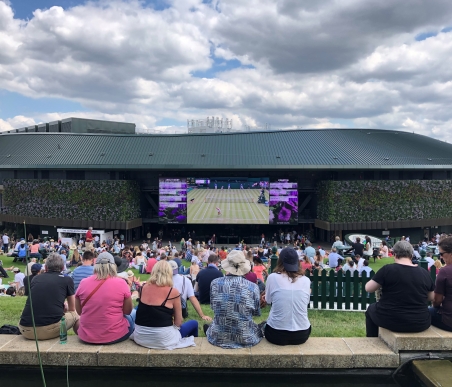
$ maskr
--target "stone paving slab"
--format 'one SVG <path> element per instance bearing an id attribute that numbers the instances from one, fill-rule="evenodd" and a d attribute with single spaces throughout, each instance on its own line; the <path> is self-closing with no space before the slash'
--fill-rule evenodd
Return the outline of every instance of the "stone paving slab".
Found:
<path id="1" fill-rule="evenodd" d="M 396 368 L 399 364 L 398 354 L 394 353 L 383 341 L 377 338 L 330 338 L 312 337 L 305 344 L 293 346 L 276 346 L 263 339 L 257 346 L 241 349 L 224 349 L 211 345 L 206 338 L 195 338 L 196 346 L 172 351 L 150 349 L 139 346 L 130 340 L 112 345 L 91 345 L 83 343 L 75 336 L 68 336 L 68 343 L 63 345 L 56 339 L 39 342 L 43 365 L 66 366 L 69 359 L 69 365 L 76 366 L 174 368 L 197 368 L 252 369 L 272 368 L 285 369 L 309 369 L 330 368 L 334 369 L 367 368 Z M 21 336 L 0 335 L 0 364 L 38 365 L 35 341 L 25 339 Z"/>
<path id="2" fill-rule="evenodd" d="M 425 331 L 417 333 L 403 333 L 393 332 L 380 327 L 379 332 L 379 336 L 394 352 L 407 351 L 438 351 L 452 349 L 452 335 L 447 337 L 449 333 L 438 329 L 431 327 Z"/>
<path id="3" fill-rule="evenodd" d="M 390 349 L 383 341 L 378 338 L 343 338 L 344 341 L 351 351 L 353 355 L 352 358 L 352 368 L 365 368 L 371 366 L 377 368 L 397 368 L 399 365 L 399 356 Z"/>

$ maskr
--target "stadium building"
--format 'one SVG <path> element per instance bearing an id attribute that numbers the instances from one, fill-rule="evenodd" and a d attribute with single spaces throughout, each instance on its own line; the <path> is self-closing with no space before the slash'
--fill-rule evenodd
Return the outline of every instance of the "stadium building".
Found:
<path id="1" fill-rule="evenodd" d="M 358 231 L 374 235 L 410 236 L 412 241 L 441 232 L 452 232 L 452 145 L 428 137 L 402 131 L 366 129 L 283 130 L 279 131 L 165 135 L 150 135 L 136 134 L 134 124 L 68 118 L 64 120 L 20 129 L 0 134 L 0 220 L 6 228 L 26 222 L 28 230 L 35 235 L 56 235 L 83 230 L 90 226 L 105 233 L 122 233 L 129 240 L 142 238 L 149 231 L 155 236 L 162 228 L 165 235 L 174 239 L 193 231 L 199 240 L 213 233 L 220 237 L 218 243 L 235 243 L 238 239 L 257 244 L 263 232 L 267 238 L 280 230 L 308 232 L 318 240 L 329 241 L 334 236 Z"/>

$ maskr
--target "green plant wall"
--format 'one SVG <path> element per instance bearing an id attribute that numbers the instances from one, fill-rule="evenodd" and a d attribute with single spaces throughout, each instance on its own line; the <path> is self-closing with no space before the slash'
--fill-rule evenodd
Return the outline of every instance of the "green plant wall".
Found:
<path id="1" fill-rule="evenodd" d="M 88 180 L 37 180 L 7 179 L 3 181 L 4 189 L 3 197 L 4 205 L 7 209 L 8 214 L 14 215 L 35 217 L 73 219 L 103 221 L 128 221 L 140 217 L 140 190 L 138 184 L 132 181 Z"/>
<path id="2" fill-rule="evenodd" d="M 405 180 L 401 181 L 322 181 L 318 187 L 318 219 L 331 222 L 389 221 L 420 219 L 431 219 L 452 217 L 452 182 L 448 180 Z"/>

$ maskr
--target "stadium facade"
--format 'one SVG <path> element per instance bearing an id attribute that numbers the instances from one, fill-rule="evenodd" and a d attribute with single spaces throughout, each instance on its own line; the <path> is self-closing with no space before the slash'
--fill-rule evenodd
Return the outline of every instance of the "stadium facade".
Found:
<path id="1" fill-rule="evenodd" d="M 135 134 L 135 124 L 119 123 L 71 118 L 66 120 L 21 129 L 0 134 L 0 221 L 7 223 L 27 223 L 38 233 L 53 233 L 52 228 L 83 229 L 89 226 L 124 233 L 128 239 L 140 238 L 150 230 L 154 235 L 160 229 L 195 230 L 197 235 L 208 235 L 216 231 L 217 235 L 246 238 L 254 242 L 261 234 L 272 235 L 280 229 L 287 230 L 309 231 L 319 240 L 330 240 L 333 235 L 359 231 L 375 235 L 410 235 L 412 240 L 441 232 L 452 232 L 451 174 L 452 168 L 452 145 L 425 136 L 394 130 L 359 129 L 286 130 L 266 132 L 238 132 L 209 134 L 149 135 Z M 227 189 L 228 181 L 233 184 L 239 195 L 256 198 L 256 202 L 231 206 L 233 192 L 217 192 L 213 190 Z M 200 196 L 206 205 L 197 204 L 195 216 L 190 217 L 190 195 L 203 189 L 210 190 L 208 195 Z M 206 207 L 218 197 L 225 203 L 220 216 L 231 216 L 231 222 L 215 221 L 218 206 Z M 270 210 L 270 219 L 263 221 L 258 215 Z M 240 184 L 244 190 L 257 189 L 256 194 L 240 192 Z M 202 212 L 213 214 L 203 222 Z M 243 223 L 240 216 L 252 220 Z M 262 189 L 270 194 L 259 196 Z"/>

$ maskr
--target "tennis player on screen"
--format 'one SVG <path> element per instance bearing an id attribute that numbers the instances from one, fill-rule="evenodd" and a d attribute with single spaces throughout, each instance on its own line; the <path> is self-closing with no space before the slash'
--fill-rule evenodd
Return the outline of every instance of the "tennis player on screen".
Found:
<path id="1" fill-rule="evenodd" d="M 221 215 L 221 209 L 217 207 L 216 208 L 218 215 Z"/>

